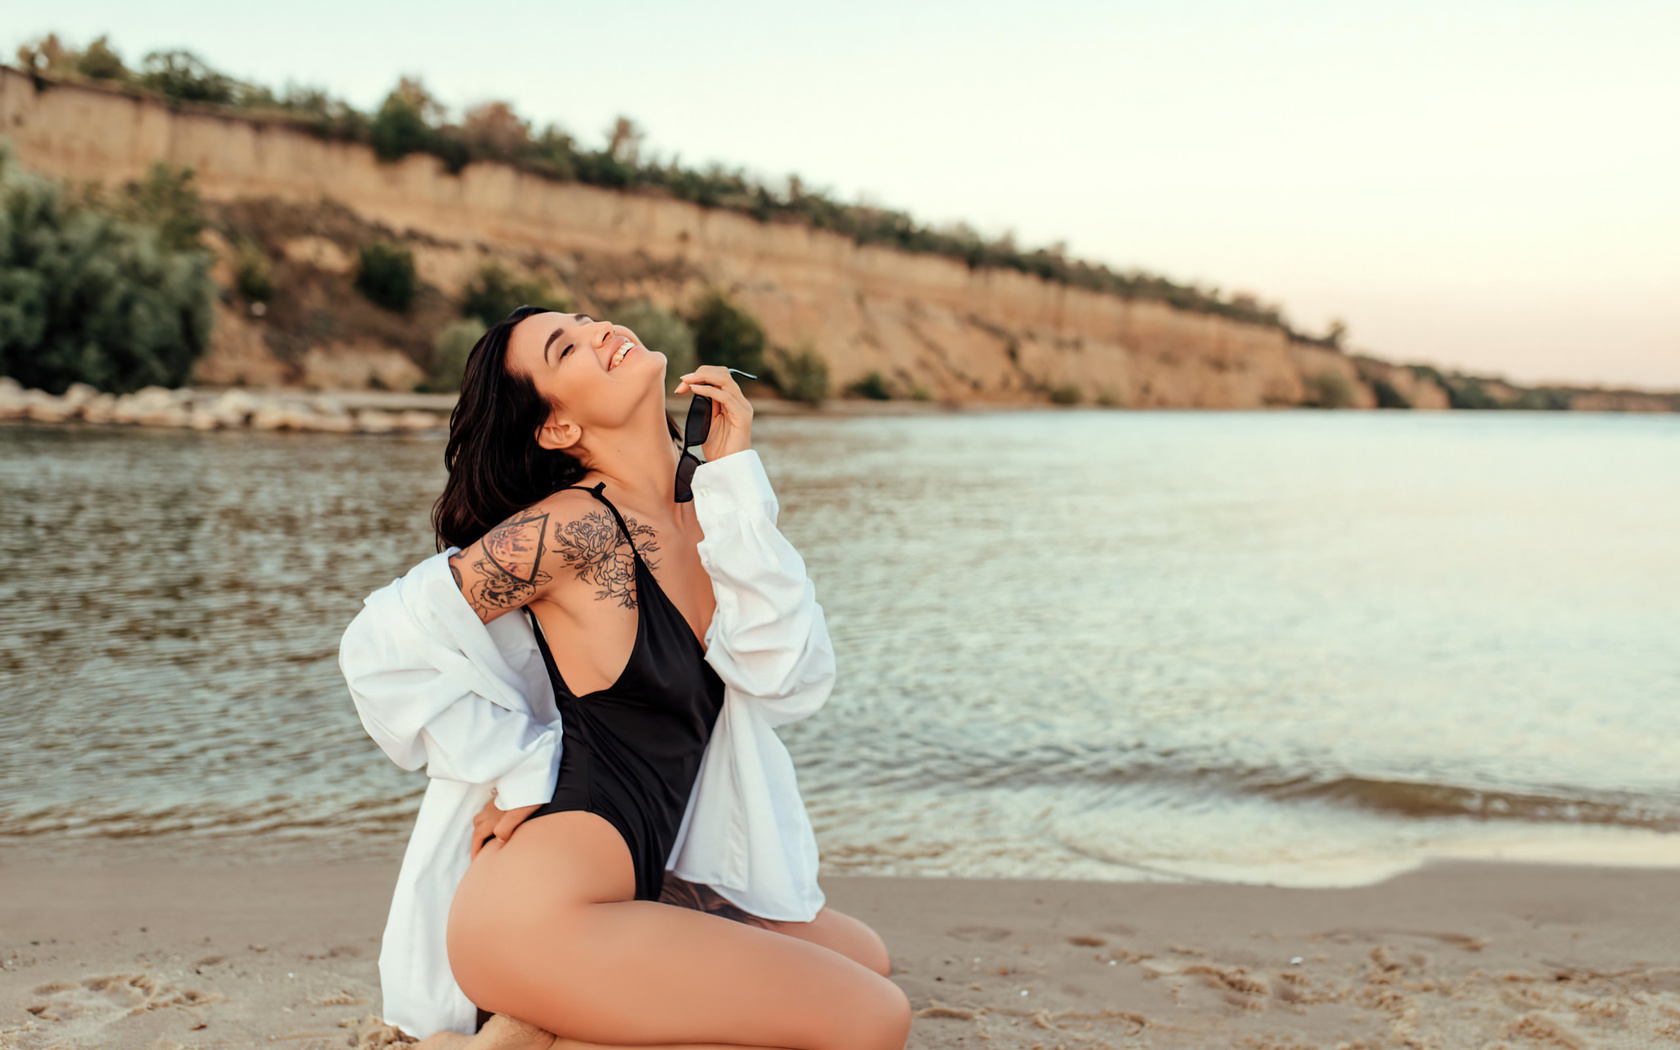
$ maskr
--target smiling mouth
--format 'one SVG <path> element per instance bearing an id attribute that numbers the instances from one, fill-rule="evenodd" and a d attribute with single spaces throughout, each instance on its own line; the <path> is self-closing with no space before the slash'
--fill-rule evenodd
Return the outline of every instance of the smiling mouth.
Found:
<path id="1" fill-rule="evenodd" d="M 637 344 L 632 341 L 627 341 L 620 346 L 611 359 L 608 368 L 609 371 L 617 367 L 632 349 L 636 348 Z"/>

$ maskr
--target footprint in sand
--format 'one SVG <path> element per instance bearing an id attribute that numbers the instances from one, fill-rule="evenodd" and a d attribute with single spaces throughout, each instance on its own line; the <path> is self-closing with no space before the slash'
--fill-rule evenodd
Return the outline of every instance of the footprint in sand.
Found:
<path id="1" fill-rule="evenodd" d="M 1012 931 L 1001 927 L 981 926 L 957 926 L 945 931 L 947 936 L 963 940 L 972 941 L 994 942 L 1004 940 L 1012 936 Z"/>
<path id="2" fill-rule="evenodd" d="M 34 989 L 34 1001 L 25 1008 L 41 1023 L 20 1034 L 19 1050 L 27 1050 L 50 1042 L 53 1046 L 102 1043 L 101 1033 L 109 1025 L 123 1018 L 155 1009 L 176 1006 L 194 1006 L 214 1001 L 220 997 L 157 982 L 147 974 L 133 974 L 90 978 L 79 982 L 59 982 Z"/>

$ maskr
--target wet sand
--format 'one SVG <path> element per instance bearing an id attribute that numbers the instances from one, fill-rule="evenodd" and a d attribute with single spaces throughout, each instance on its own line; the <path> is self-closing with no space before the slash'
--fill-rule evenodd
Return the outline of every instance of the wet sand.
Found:
<path id="1" fill-rule="evenodd" d="M 918 1011 L 910 1046 L 932 1048 L 1172 1047 L 1319 1048 L 1645 1047 L 1680 1041 L 1680 878 L 1675 871 L 1451 863 L 1431 866 L 1379 885 L 1349 889 L 1284 889 L 1248 886 L 848 877 L 824 880 L 832 904 L 876 925 L 895 953 L 895 977 Z M 123 860 L 119 854 L 101 865 L 0 864 L 0 1047 L 229 1048 L 281 1043 L 296 1048 L 378 1046 L 391 1038 L 377 1023 L 376 951 L 395 865 L 388 862 L 194 866 Z"/>

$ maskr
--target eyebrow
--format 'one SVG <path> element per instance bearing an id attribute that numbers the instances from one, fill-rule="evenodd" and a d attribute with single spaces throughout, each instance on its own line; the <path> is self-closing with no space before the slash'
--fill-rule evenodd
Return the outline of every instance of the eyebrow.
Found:
<path id="1" fill-rule="evenodd" d="M 551 346 L 564 331 L 563 325 L 555 328 L 550 334 L 545 342 L 543 349 L 543 355 L 546 363 L 549 359 L 549 355 Z"/>

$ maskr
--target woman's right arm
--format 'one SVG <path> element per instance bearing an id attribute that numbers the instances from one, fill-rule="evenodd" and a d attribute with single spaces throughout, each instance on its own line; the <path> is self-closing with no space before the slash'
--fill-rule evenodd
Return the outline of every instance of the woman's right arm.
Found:
<path id="1" fill-rule="evenodd" d="M 558 532 L 566 522 L 595 510 L 592 499 L 582 491 L 564 490 L 537 504 L 514 514 L 473 543 L 448 559 L 456 584 L 484 624 L 550 593 L 563 569 L 578 569 L 556 550 Z"/>
<path id="2" fill-rule="evenodd" d="M 364 727 L 391 759 L 404 769 L 425 768 L 432 777 L 497 785 L 500 794 L 523 805 L 552 787 L 553 762 L 560 742 L 553 730 L 529 716 L 529 681 L 512 664 L 435 559 L 428 559 L 401 579 L 372 593 L 347 627 L 340 642 L 339 664 Z"/>
<path id="3" fill-rule="evenodd" d="M 482 622 L 487 623 L 508 612 L 523 607 L 546 591 L 553 581 L 552 573 L 544 565 L 551 513 L 540 504 L 519 512 L 489 531 L 482 538 L 449 558 L 450 570 L 458 587 Z"/>
<path id="4" fill-rule="evenodd" d="M 563 493 L 513 515 L 465 549 L 439 557 L 446 562 L 375 593 L 344 634 L 340 662 L 366 728 L 394 760 L 407 769 L 424 765 L 431 776 L 496 785 L 502 804 L 520 806 L 546 799 L 552 789 L 558 734 L 522 711 L 529 684 L 507 665 L 485 625 L 549 592 L 559 559 L 549 542 L 560 517 L 583 508 L 573 493 Z"/>

